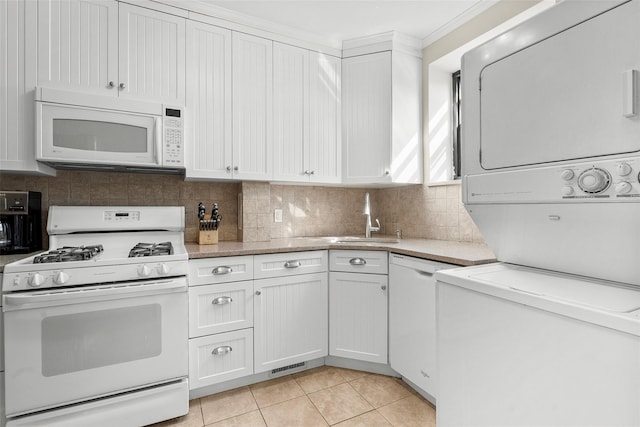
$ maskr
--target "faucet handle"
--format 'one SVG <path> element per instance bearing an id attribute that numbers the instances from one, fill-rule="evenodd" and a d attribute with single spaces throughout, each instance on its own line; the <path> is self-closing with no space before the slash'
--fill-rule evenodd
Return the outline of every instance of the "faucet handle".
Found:
<path id="1" fill-rule="evenodd" d="M 376 218 L 377 227 L 371 226 L 370 229 L 371 231 L 376 232 L 380 231 L 381 226 L 380 225 L 379 219 Z"/>

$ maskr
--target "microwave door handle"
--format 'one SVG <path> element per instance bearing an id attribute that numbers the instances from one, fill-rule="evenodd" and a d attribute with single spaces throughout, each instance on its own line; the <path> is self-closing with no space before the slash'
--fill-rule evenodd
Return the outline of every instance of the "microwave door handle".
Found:
<path id="1" fill-rule="evenodd" d="M 41 294 L 26 293 L 18 294 L 8 294 L 4 295 L 4 299 L 5 311 L 9 311 L 51 305 L 82 303 L 107 300 L 111 297 L 119 298 L 136 297 L 176 292 L 186 289 L 185 281 L 166 281 L 152 284 L 115 286 L 106 288 L 80 289 L 72 291 L 64 291 Z"/>
<path id="2" fill-rule="evenodd" d="M 155 136 L 155 162 L 158 166 L 162 166 L 162 160 L 161 156 L 162 150 L 162 137 L 161 120 L 157 117 L 154 118 Z"/>

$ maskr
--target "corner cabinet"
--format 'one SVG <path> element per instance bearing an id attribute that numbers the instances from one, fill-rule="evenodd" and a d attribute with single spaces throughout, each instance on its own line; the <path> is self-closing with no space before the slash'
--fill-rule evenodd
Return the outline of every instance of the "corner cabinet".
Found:
<path id="1" fill-rule="evenodd" d="M 328 352 L 328 290 L 327 267 L 327 250 L 306 252 L 264 255 L 259 255 L 254 257 L 254 336 L 254 345 L 255 373 L 263 372 L 327 356 Z"/>
<path id="2" fill-rule="evenodd" d="M 272 179 L 272 157 L 273 153 L 272 138 L 272 98 L 273 94 L 272 67 L 272 41 L 243 33 L 232 32 L 232 60 L 233 80 L 232 84 L 233 108 L 232 122 L 233 126 L 233 164 L 229 165 L 229 178 L 241 180 L 259 180 L 268 181 Z"/>
<path id="3" fill-rule="evenodd" d="M 32 1 L 0 1 L 0 61 L 1 65 L 0 70 L 0 171 L 4 173 L 28 173 L 50 175 L 55 175 L 55 170 L 47 166 L 38 163 L 35 159 L 35 114 L 34 99 L 37 76 L 37 49 L 37 3 Z"/>
<path id="4" fill-rule="evenodd" d="M 38 85 L 89 92 L 107 96 L 121 96 L 183 105 L 185 100 L 185 18 L 111 0 L 41 0 L 37 2 L 38 43 Z"/>
<path id="5" fill-rule="evenodd" d="M 375 53 L 363 54 L 343 59 L 342 67 L 343 75 L 342 97 L 343 101 L 343 138 L 343 168 L 342 181 L 346 184 L 417 184 L 423 181 L 422 162 L 421 95 L 421 59 L 399 50 L 389 50 Z"/>
<path id="6" fill-rule="evenodd" d="M 329 351 L 330 355 L 383 364 L 387 364 L 388 348 L 387 339 L 388 325 L 387 316 L 388 294 L 388 253 L 380 251 L 364 251 L 330 250 L 329 315 Z"/>
<path id="7" fill-rule="evenodd" d="M 337 58 L 280 43 L 274 43 L 273 54 L 273 104 L 274 180 L 294 182 L 329 183 L 339 183 L 341 162 L 340 143 L 340 95 L 341 61 Z"/>
<path id="8" fill-rule="evenodd" d="M 187 34 L 187 97 L 186 101 L 187 113 L 186 133 L 188 142 L 185 146 L 186 180 L 226 179 L 232 177 L 233 151 L 232 128 L 232 69 L 231 46 L 232 34 L 230 30 L 199 22 L 188 21 L 186 30 Z"/>

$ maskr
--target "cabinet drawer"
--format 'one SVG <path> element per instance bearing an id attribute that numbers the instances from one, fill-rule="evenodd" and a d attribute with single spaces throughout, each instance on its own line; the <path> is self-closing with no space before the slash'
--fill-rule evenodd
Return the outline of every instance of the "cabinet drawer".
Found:
<path id="1" fill-rule="evenodd" d="M 246 328 L 253 326 L 253 281 L 243 281 L 189 288 L 189 336 L 194 337 Z"/>
<path id="2" fill-rule="evenodd" d="M 212 258 L 189 260 L 189 285 L 193 286 L 247 280 L 253 279 L 253 256 L 241 256 L 239 257 L 230 257 Z"/>
<path id="3" fill-rule="evenodd" d="M 330 250 L 330 271 L 337 271 L 364 273 L 381 274 L 387 274 L 388 270 L 388 253 L 385 251 L 336 250 L 335 250 Z"/>
<path id="4" fill-rule="evenodd" d="M 254 256 L 254 270 L 256 279 L 295 275 L 327 271 L 327 251 L 322 250 L 320 251 L 313 251 L 260 255 Z"/>
<path id="5" fill-rule="evenodd" d="M 189 340 L 189 380 L 190 390 L 253 374 L 253 328 L 201 337 Z"/>

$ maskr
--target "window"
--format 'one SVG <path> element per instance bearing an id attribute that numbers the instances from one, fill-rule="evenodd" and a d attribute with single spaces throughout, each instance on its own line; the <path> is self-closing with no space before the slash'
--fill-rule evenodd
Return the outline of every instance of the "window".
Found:
<path id="1" fill-rule="evenodd" d="M 461 72 L 459 70 L 452 74 L 452 153 L 453 169 L 452 173 L 453 179 L 461 179 L 461 154 L 460 150 L 461 146 L 460 142 L 461 136 L 461 99 L 460 82 Z"/>

